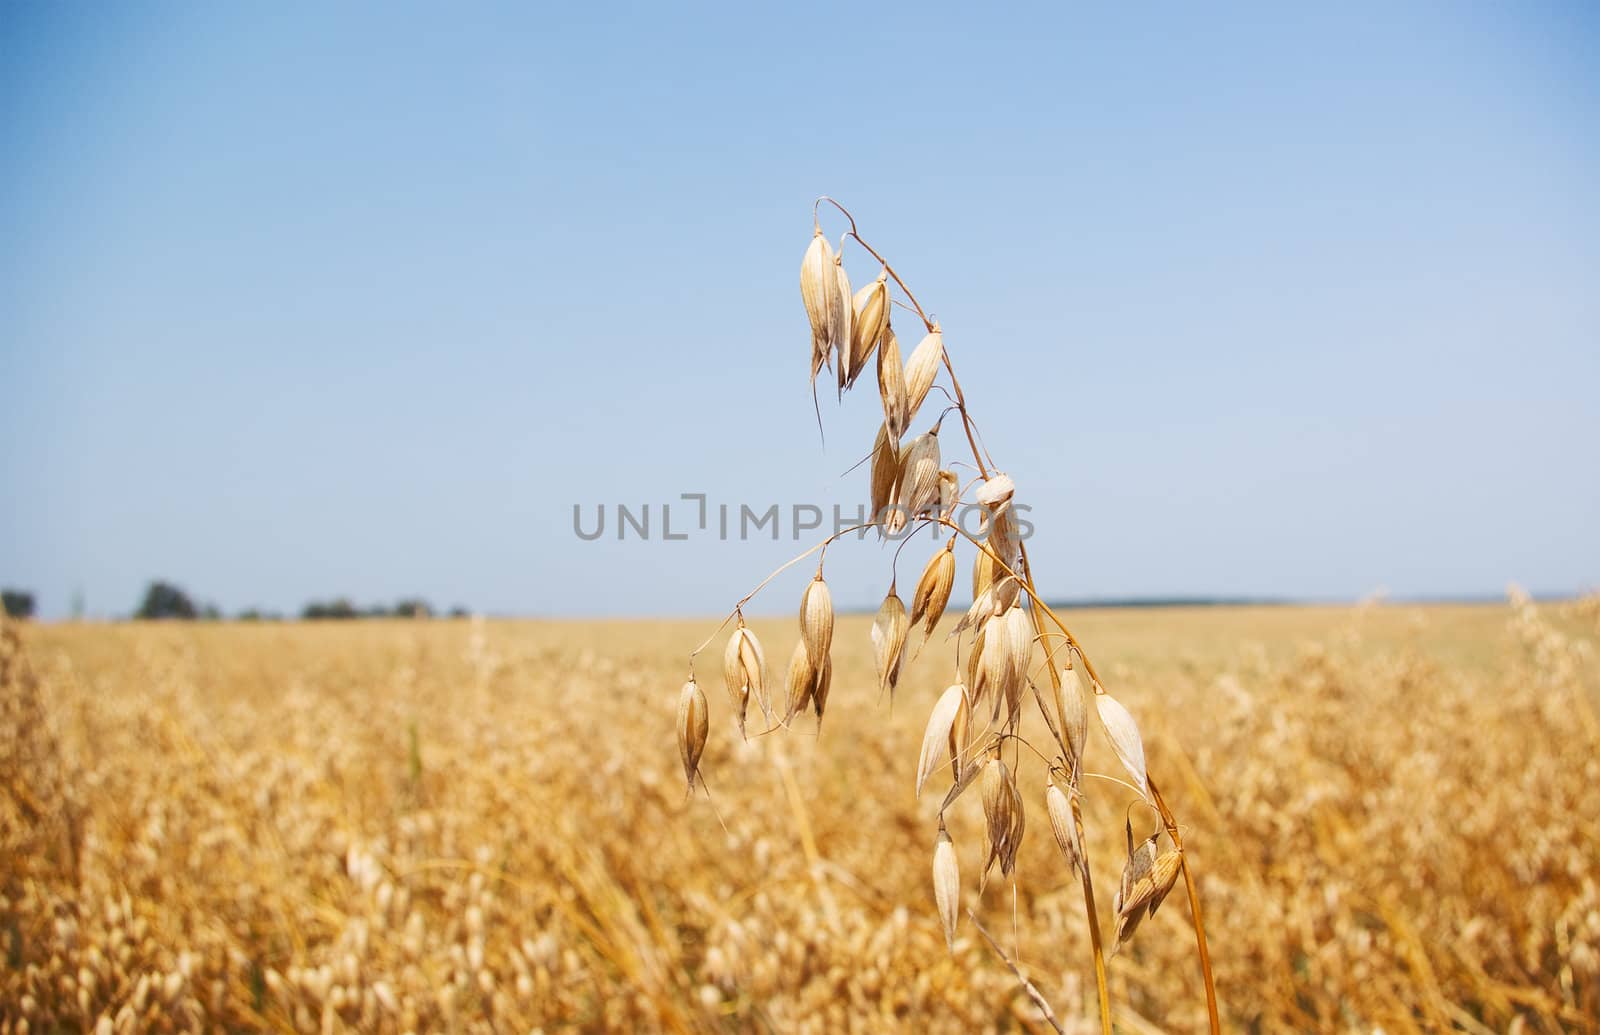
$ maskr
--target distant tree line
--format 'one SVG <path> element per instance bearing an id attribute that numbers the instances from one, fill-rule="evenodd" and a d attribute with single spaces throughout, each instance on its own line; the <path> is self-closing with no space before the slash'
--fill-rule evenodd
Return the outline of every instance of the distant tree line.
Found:
<path id="1" fill-rule="evenodd" d="M 304 606 L 299 617 L 308 620 L 378 618 L 428 618 L 447 615 L 452 618 L 467 617 L 470 612 L 459 604 L 446 612 L 437 612 L 425 599 L 418 597 L 402 598 L 391 606 L 379 604 L 359 606 L 343 596 L 325 601 L 312 601 Z M 227 617 L 215 603 L 198 603 L 180 586 L 164 580 L 156 580 L 149 583 L 131 618 L 139 620 L 223 620 Z M 36 612 L 36 600 L 33 592 L 9 587 L 0 591 L 0 605 L 7 616 L 17 619 L 32 618 Z M 233 616 L 238 621 L 275 621 L 284 619 L 283 614 L 249 607 Z M 74 603 L 74 617 L 81 617 L 81 603 Z"/>
<path id="2" fill-rule="evenodd" d="M 10 588 L 0 589 L 0 606 L 3 606 L 4 613 L 12 618 L 25 619 L 33 617 L 35 610 L 35 596 L 30 592 Z"/>

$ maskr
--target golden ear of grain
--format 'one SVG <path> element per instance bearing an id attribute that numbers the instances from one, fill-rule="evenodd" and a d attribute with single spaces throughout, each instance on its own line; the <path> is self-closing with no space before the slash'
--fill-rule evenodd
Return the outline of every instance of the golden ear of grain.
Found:
<path id="1" fill-rule="evenodd" d="M 967 662 L 967 675 L 968 685 L 971 689 L 972 704 L 975 709 L 980 708 L 984 701 L 989 688 L 988 675 L 984 658 L 987 649 L 988 633 L 988 620 L 978 622 Z"/>
<path id="2" fill-rule="evenodd" d="M 954 536 L 930 559 L 923 572 L 914 591 L 911 623 L 914 627 L 921 621 L 924 626 L 924 642 L 931 636 L 948 602 L 954 581 Z"/>
<path id="3" fill-rule="evenodd" d="M 948 947 L 953 953 L 953 939 L 958 920 L 958 913 L 960 890 L 957 856 L 944 824 L 941 819 L 934 852 L 932 871 L 936 904 L 941 920 Z"/>
<path id="4" fill-rule="evenodd" d="M 851 388 L 884 337 L 889 317 L 889 307 L 886 270 L 875 281 L 857 292 L 854 298 L 849 372 L 845 385 L 846 390 Z"/>
<path id="5" fill-rule="evenodd" d="M 1047 779 L 1046 799 L 1047 811 L 1053 834 L 1064 857 L 1073 873 L 1081 877 L 1084 863 L 1080 840 L 1079 827 L 1073 804 L 1055 782 L 1053 776 Z"/>
<path id="6" fill-rule="evenodd" d="M 832 671 L 831 656 L 824 655 L 812 689 L 811 700 L 819 726 L 822 719 L 831 687 Z"/>
<path id="7" fill-rule="evenodd" d="M 841 248 L 834 256 L 834 273 L 835 293 L 830 323 L 830 345 L 833 352 L 839 392 L 841 397 L 849 370 L 853 317 L 852 294 L 849 280 L 842 263 L 842 241 Z"/>
<path id="8" fill-rule="evenodd" d="M 800 631 L 814 669 L 820 670 L 823 661 L 830 650 L 834 624 L 834 612 L 830 593 L 820 571 L 804 591 L 800 613 Z"/>
<path id="9" fill-rule="evenodd" d="M 1100 693 L 1095 697 L 1099 718 L 1116 755 L 1144 796 L 1150 797 L 1146 781 L 1146 768 L 1145 755 L 1141 737 L 1136 723 L 1127 709 L 1108 694 Z"/>
<path id="10" fill-rule="evenodd" d="M 937 506 L 939 489 L 940 455 L 937 431 L 931 430 L 910 441 L 903 450 L 902 471 L 897 497 L 897 504 L 905 509 L 909 516 L 916 517 Z"/>
<path id="11" fill-rule="evenodd" d="M 770 723 L 770 705 L 766 680 L 766 665 L 764 651 L 756 635 L 741 623 L 739 656 L 744 678 Z"/>
<path id="12" fill-rule="evenodd" d="M 898 339 L 892 328 L 886 320 L 882 343 L 877 355 L 877 372 L 886 428 L 890 437 L 896 442 L 904 435 L 908 425 L 908 396 Z"/>
<path id="13" fill-rule="evenodd" d="M 1122 883 L 1112 905 L 1118 918 L 1115 936 L 1114 952 L 1131 939 L 1144 917 L 1148 915 L 1157 890 L 1154 871 L 1156 861 L 1155 844 L 1156 836 L 1152 836 L 1131 850 L 1122 877 Z M 1131 841 L 1131 824 L 1128 834 Z"/>
<path id="14" fill-rule="evenodd" d="M 1173 888 L 1181 869 L 1182 859 L 1181 853 L 1175 849 L 1161 854 L 1152 868 L 1151 877 L 1154 888 L 1149 905 L 1149 914 L 1153 916 Z"/>
<path id="15" fill-rule="evenodd" d="M 926 780 L 939 765 L 949 745 L 951 736 L 965 699 L 965 687 L 957 683 L 949 686 L 942 694 L 931 712 L 925 731 L 919 755 L 915 793 L 918 798 Z"/>
<path id="16" fill-rule="evenodd" d="M 904 380 L 906 387 L 907 399 L 906 422 L 909 426 L 932 387 L 943 359 L 942 331 L 936 323 L 933 330 L 928 333 L 916 347 L 907 361 Z"/>
<path id="17" fill-rule="evenodd" d="M 1079 670 L 1074 664 L 1075 649 L 1069 648 L 1067 654 L 1067 663 L 1061 674 L 1060 684 L 1055 689 L 1057 710 L 1065 745 L 1070 756 L 1067 760 L 1068 768 L 1075 780 L 1081 769 L 1081 760 L 1087 736 L 1088 719 L 1087 702 Z"/>
<path id="18" fill-rule="evenodd" d="M 725 681 L 741 736 L 745 737 L 746 715 L 750 692 L 750 687 L 741 655 L 744 630 L 742 624 L 729 639 L 724 653 L 723 666 Z"/>
<path id="19" fill-rule="evenodd" d="M 809 703 L 815 684 L 818 670 L 811 661 L 810 653 L 803 640 L 797 643 L 791 658 L 786 677 L 786 713 L 784 719 L 785 724 L 791 721 L 795 715 L 802 713 Z"/>
<path id="20" fill-rule="evenodd" d="M 952 779 L 958 783 L 964 769 L 970 765 L 970 752 L 972 733 L 972 710 L 970 697 L 963 692 L 958 711 L 949 735 L 948 742 Z"/>
<path id="21" fill-rule="evenodd" d="M 906 610 L 892 585 L 875 618 L 871 633 L 880 690 L 880 694 L 886 690 L 892 693 L 897 684 L 909 627 Z"/>
<path id="22" fill-rule="evenodd" d="M 1001 618 L 1006 632 L 1004 681 L 1001 686 L 1008 711 L 1008 722 L 1014 722 L 1019 716 L 1021 700 L 1030 669 L 1035 633 L 1033 623 L 1025 608 L 1013 605 Z"/>
<path id="23" fill-rule="evenodd" d="M 681 687 L 676 723 L 680 751 L 685 771 L 688 789 L 692 793 L 708 734 L 709 724 L 708 708 L 704 696 L 694 680 L 690 679 Z"/>
<path id="24" fill-rule="evenodd" d="M 833 259 L 832 250 L 821 230 L 817 228 L 803 258 L 800 276 L 801 293 L 812 331 L 811 377 L 813 384 L 819 371 L 829 360 L 832 338 L 833 296 L 838 287 L 832 275 Z"/>
<path id="25" fill-rule="evenodd" d="M 1000 862 L 1002 876 L 1008 876 L 1013 870 L 1025 826 L 1025 809 L 1011 773 L 997 753 L 984 763 L 981 779 L 983 804 L 990 850 L 989 859 L 985 866 L 985 875 L 994 862 Z"/>
<path id="26" fill-rule="evenodd" d="M 891 513 L 886 509 L 893 503 L 900 472 L 899 457 L 900 451 L 895 438 L 885 423 L 880 428 L 874 444 L 870 479 L 871 519 L 885 523 L 880 528 L 880 536 L 884 531 L 895 532 L 899 530 L 887 528 Z"/>

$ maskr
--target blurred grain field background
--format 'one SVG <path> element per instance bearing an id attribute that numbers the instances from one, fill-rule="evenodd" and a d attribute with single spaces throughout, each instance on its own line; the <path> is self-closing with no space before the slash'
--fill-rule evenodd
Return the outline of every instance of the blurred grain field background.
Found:
<path id="1" fill-rule="evenodd" d="M 907 668 L 894 709 L 877 699 L 866 615 L 840 620 L 833 692 L 821 733 L 738 742 L 712 653 L 701 666 L 713 718 L 705 768 L 716 802 L 686 801 L 672 722 L 687 651 L 708 632 L 706 623 L 459 621 L 244 624 L 5 625 L 0 653 L 1 1031 L 1044 1031 L 1017 983 L 964 921 L 952 956 L 933 908 L 929 869 L 936 802 L 912 797 L 917 743 L 950 661 L 933 650 Z M 1153 770 L 1181 818 L 1206 911 L 1226 1028 L 1243 1031 L 1600 1031 L 1600 673 L 1600 598 L 1537 607 L 1517 597 L 1509 605 L 1069 611 L 1109 683 L 1140 719 Z M 1079 898 L 1042 820 L 1043 767 L 1024 761 L 1018 780 L 1032 807 L 1016 887 L 992 881 L 979 909 L 1073 1031 L 1095 1031 L 1093 984 Z M 1192 940 L 1179 894 L 1110 966 L 1119 1031 L 1202 1031 L 1205 1026 Z M 1126 792 L 1091 778 L 1086 809 L 1098 883 L 1115 888 Z M 982 816 L 976 800 L 958 804 L 951 822 L 970 906 L 981 861 Z M 779 656 L 796 637 L 792 618 L 750 623 Z M 1089 769 L 1115 768 L 1104 741 L 1093 740 Z"/>

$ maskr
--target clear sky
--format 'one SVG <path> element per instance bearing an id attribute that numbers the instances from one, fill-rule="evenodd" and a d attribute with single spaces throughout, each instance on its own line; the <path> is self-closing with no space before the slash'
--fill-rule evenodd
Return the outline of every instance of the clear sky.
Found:
<path id="1" fill-rule="evenodd" d="M 61 615 L 80 591 L 91 614 L 126 614 L 150 577 L 167 577 L 230 611 L 344 594 L 366 603 L 412 594 L 506 614 L 657 614 L 718 611 L 795 549 L 786 515 L 782 542 L 661 541 L 658 511 L 649 541 L 576 538 L 572 506 L 656 503 L 703 491 L 713 503 L 853 505 L 865 495 L 865 471 L 839 476 L 869 445 L 878 408 L 870 374 L 842 407 L 825 396 L 826 449 L 819 444 L 807 388 L 808 332 L 796 282 L 816 194 L 839 196 L 937 315 L 990 449 L 1033 507 L 1035 565 L 1053 596 L 1216 594 L 1322 597 L 1498 593 L 1510 580 L 1550 593 L 1600 585 L 1600 21 L 1591 4 L 1239 5 L 1222 16 L 1172 4 L 1133 17 L 1098 6 L 600 5 L 4 4 L 0 21 L 0 583 L 34 589 L 45 615 Z M 865 543 L 829 553 L 836 600 L 871 607 L 882 593 L 887 555 Z M 765 603 L 781 612 L 798 600 L 799 572 Z"/>

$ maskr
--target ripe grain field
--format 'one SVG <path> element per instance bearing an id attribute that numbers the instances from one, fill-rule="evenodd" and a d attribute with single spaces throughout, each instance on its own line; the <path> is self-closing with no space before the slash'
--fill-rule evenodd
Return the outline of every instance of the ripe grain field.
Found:
<path id="1" fill-rule="evenodd" d="M 0 1031 L 1045 1031 L 1018 982 L 965 923 L 948 951 L 931 895 L 928 830 L 938 802 L 913 797 L 916 743 L 951 661 L 934 650 L 906 667 L 893 710 L 877 694 L 867 616 L 848 616 L 836 629 L 833 692 L 821 731 L 741 742 L 727 708 L 714 709 L 704 768 L 714 798 L 688 801 L 671 721 L 687 651 L 708 629 L 693 622 L 394 621 L 339 624 L 6 625 L 0 656 L 0 849 L 4 849 Z M 1071 612 L 1160 757 L 1205 905 L 1225 1029 L 1247 1031 L 1600 1031 L 1600 727 L 1596 721 L 1600 599 L 1536 607 L 1518 597 L 1508 606 L 1163 609 Z M 1015 884 L 991 879 L 979 912 L 1072 1031 L 1098 1030 L 1082 906 L 1046 826 L 1026 831 Z M 1184 903 L 1173 899 L 1110 964 L 1119 1031 L 1205 1030 Z M 1090 856 L 1114 888 L 1126 794 L 1085 782 Z M 969 853 L 983 844 L 981 812 L 954 809 L 950 834 Z M 793 617 L 749 623 L 770 644 L 793 640 Z"/>

